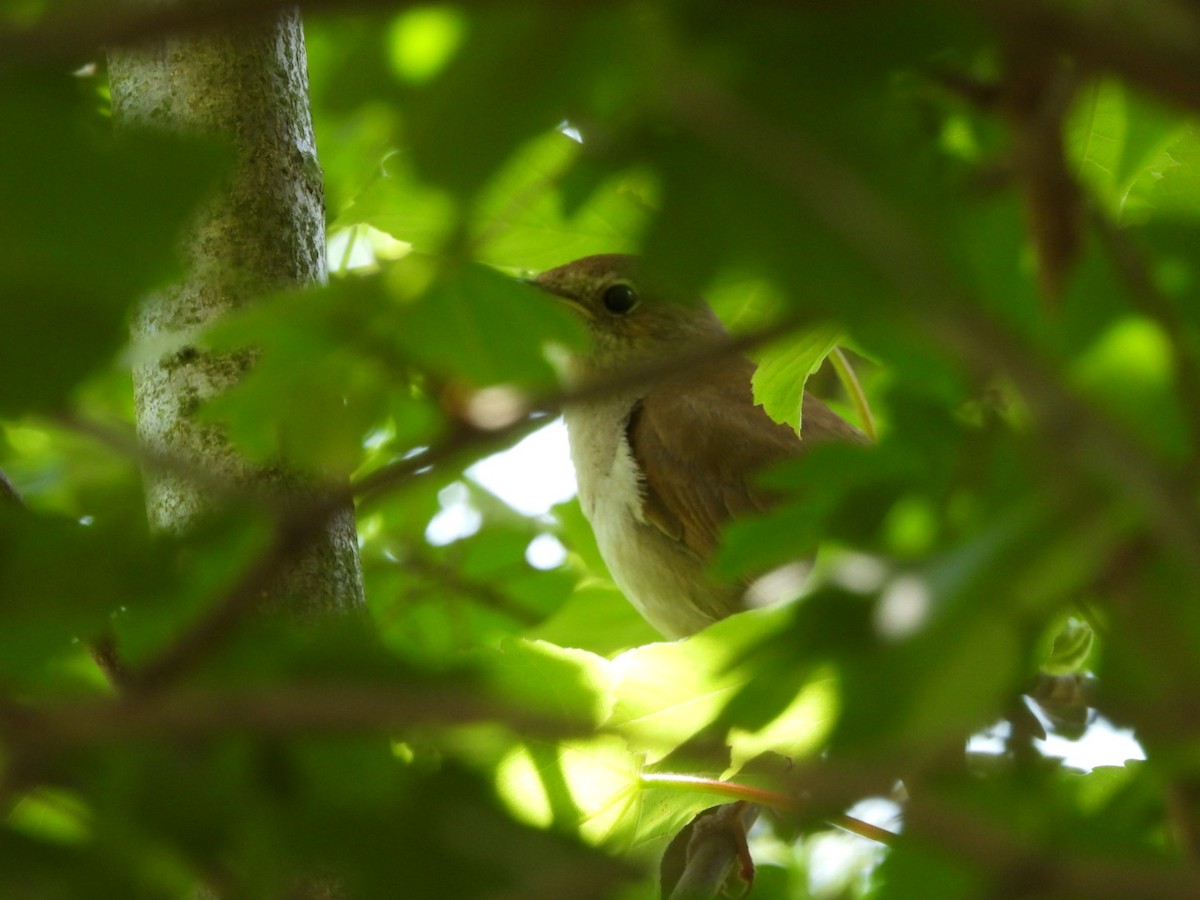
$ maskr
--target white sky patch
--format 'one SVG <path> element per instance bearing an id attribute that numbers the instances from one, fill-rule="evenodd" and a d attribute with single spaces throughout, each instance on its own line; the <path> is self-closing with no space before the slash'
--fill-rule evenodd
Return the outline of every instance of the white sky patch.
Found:
<path id="1" fill-rule="evenodd" d="M 514 509 L 528 516 L 544 515 L 555 505 L 570 499 L 576 492 L 575 474 L 570 460 L 565 423 L 559 418 L 528 436 L 509 449 L 485 458 L 466 471 L 468 476 Z"/>
<path id="2" fill-rule="evenodd" d="M 810 848 L 808 880 L 811 892 L 817 896 L 841 894 L 855 880 L 855 875 L 877 864 L 883 855 L 883 847 L 860 836 L 839 830 L 833 829 L 813 837 Z M 900 831 L 901 813 L 898 804 L 883 798 L 869 798 L 856 804 L 848 811 L 849 815 L 892 832 Z"/>
<path id="3" fill-rule="evenodd" d="M 812 568 L 811 564 L 804 562 L 792 562 L 774 569 L 754 580 L 746 591 L 746 603 L 753 608 L 761 608 L 787 600 L 793 600 L 802 595 Z"/>
<path id="4" fill-rule="evenodd" d="M 1102 717 L 1091 722 L 1085 734 L 1078 740 L 1071 740 L 1052 734 L 1045 740 L 1036 740 L 1035 744 L 1043 755 L 1061 759 L 1066 767 L 1088 772 L 1099 766 L 1120 766 L 1129 760 L 1145 760 L 1145 752 L 1129 730 L 1116 727 Z M 1004 744 L 1009 728 L 1005 722 L 971 737 L 967 749 L 972 752 L 998 754 L 1004 752 Z"/>
<path id="5" fill-rule="evenodd" d="M 549 534 L 540 534 L 531 541 L 526 550 L 526 561 L 533 567 L 540 570 L 549 570 L 557 568 L 565 562 L 567 555 L 566 549 L 557 538 Z"/>
<path id="6" fill-rule="evenodd" d="M 847 552 L 839 556 L 836 565 L 830 574 L 831 580 L 849 591 L 866 594 L 879 590 L 887 579 L 889 572 L 887 567 L 881 560 L 866 554 Z"/>
<path id="7" fill-rule="evenodd" d="M 328 235 L 326 250 L 327 262 L 330 272 L 344 272 L 356 269 L 368 269 L 377 265 L 379 261 L 399 258 L 407 253 L 412 245 L 397 240 L 387 233 L 362 224 L 332 230 Z"/>
<path id="8" fill-rule="evenodd" d="M 442 509 L 430 520 L 425 533 L 426 540 L 433 546 L 442 546 L 473 534 L 482 526 L 482 514 L 469 503 L 469 492 L 466 486 L 460 483 L 452 483 L 438 493 Z"/>
<path id="9" fill-rule="evenodd" d="M 1120 766 L 1128 760 L 1145 760 L 1145 752 L 1129 730 L 1114 727 L 1104 719 L 1099 719 L 1092 723 L 1084 737 L 1075 742 L 1052 734 L 1044 741 L 1037 741 L 1040 750 L 1045 756 L 1061 758 L 1066 766 L 1088 771 L 1099 766 Z"/>
<path id="10" fill-rule="evenodd" d="M 900 575 L 893 579 L 885 589 L 875 609 L 873 618 L 876 631 L 885 638 L 894 640 L 910 636 L 922 628 L 930 613 L 932 601 L 929 591 L 924 581 L 914 575 Z"/>

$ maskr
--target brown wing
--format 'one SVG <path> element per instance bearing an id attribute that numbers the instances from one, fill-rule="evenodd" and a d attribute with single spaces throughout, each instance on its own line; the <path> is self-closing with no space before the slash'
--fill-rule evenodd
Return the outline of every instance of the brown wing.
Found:
<path id="1" fill-rule="evenodd" d="M 803 400 L 802 425 L 803 443 L 808 444 L 832 440 L 840 440 L 861 444 L 870 443 L 865 435 L 834 412 L 820 400 L 806 393 Z"/>
<path id="2" fill-rule="evenodd" d="M 753 485 L 753 473 L 798 453 L 804 444 L 790 427 L 775 423 L 751 398 L 752 363 L 742 358 L 722 361 L 702 375 L 668 382 L 649 393 L 635 408 L 626 428 L 630 447 L 645 478 L 644 514 L 649 521 L 704 559 L 716 548 L 721 528 L 729 519 L 767 508 L 773 497 Z M 804 399 L 804 443 L 828 439 L 863 440 L 861 434 L 813 397 Z"/>

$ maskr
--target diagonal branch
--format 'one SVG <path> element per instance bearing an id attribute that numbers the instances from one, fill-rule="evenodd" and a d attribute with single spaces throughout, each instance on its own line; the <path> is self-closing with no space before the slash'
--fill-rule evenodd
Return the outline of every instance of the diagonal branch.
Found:
<path id="1" fill-rule="evenodd" d="M 436 686 L 424 682 L 415 684 L 298 683 L 237 690 L 181 689 L 169 692 L 127 694 L 116 699 L 89 699 L 52 703 L 35 710 L 0 701 L 0 731 L 9 746 L 32 758 L 87 745 L 161 739 L 192 740 L 232 734 L 250 734 L 263 736 L 374 733 L 428 726 L 451 726 L 498 720 L 523 733 L 557 739 L 591 732 L 582 724 L 559 717 L 542 716 L 489 698 L 473 684 Z"/>

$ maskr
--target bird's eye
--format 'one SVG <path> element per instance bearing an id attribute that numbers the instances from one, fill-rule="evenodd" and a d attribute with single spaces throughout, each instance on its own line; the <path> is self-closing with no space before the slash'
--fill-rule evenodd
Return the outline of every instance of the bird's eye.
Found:
<path id="1" fill-rule="evenodd" d="M 615 314 L 624 314 L 630 311 L 637 305 L 638 299 L 636 292 L 629 284 L 618 283 L 612 285 L 605 290 L 602 299 L 606 309 Z"/>

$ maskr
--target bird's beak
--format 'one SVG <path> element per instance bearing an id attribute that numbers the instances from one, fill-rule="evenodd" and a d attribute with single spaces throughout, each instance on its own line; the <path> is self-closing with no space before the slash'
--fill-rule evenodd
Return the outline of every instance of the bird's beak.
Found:
<path id="1" fill-rule="evenodd" d="M 532 287 L 544 293 L 548 294 L 586 319 L 591 319 L 590 311 L 578 298 L 563 292 L 554 286 L 543 281 L 539 278 L 522 277 L 517 279 L 519 283 Z"/>
<path id="2" fill-rule="evenodd" d="M 565 299 L 570 299 L 562 294 L 551 285 L 540 279 L 540 277 L 522 277 L 517 279 L 519 283 L 532 287 L 546 293 Z"/>

